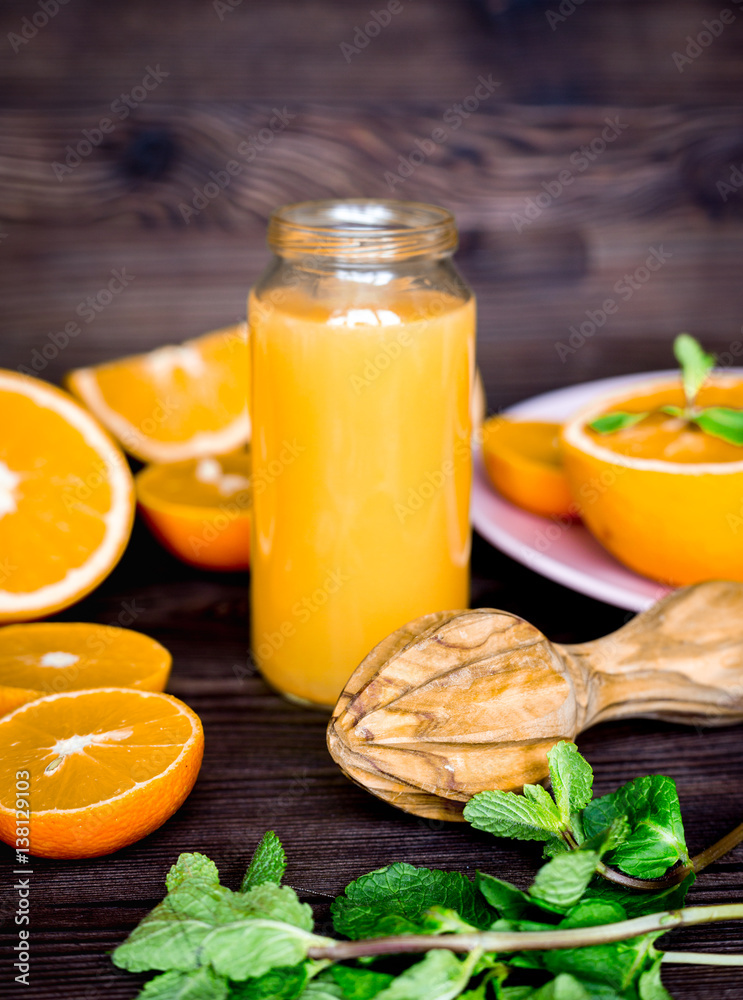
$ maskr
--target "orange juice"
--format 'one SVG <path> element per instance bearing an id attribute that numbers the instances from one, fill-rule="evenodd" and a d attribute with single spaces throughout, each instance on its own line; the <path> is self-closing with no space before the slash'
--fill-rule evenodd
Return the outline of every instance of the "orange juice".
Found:
<path id="1" fill-rule="evenodd" d="M 299 701 L 333 706 L 353 669 L 377 642 L 408 621 L 430 612 L 468 607 L 470 536 L 470 398 L 474 359 L 475 306 L 471 294 L 409 287 L 394 292 L 383 284 L 338 281 L 332 296 L 312 296 L 304 290 L 284 290 L 278 297 L 252 293 L 249 308 L 251 322 L 254 515 L 252 602 L 253 653 L 265 678 L 276 688 Z"/>

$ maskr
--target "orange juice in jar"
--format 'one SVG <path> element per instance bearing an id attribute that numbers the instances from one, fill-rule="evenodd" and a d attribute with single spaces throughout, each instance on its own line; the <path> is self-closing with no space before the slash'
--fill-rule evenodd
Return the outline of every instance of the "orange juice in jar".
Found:
<path id="1" fill-rule="evenodd" d="M 254 657 L 267 682 L 293 700 L 332 707 L 354 668 L 376 643 L 406 622 L 431 612 L 469 606 L 471 439 L 470 395 L 474 368 L 475 310 L 474 297 L 450 262 L 457 238 L 453 217 L 444 209 L 416 203 L 359 200 L 311 202 L 286 206 L 272 215 L 267 236 L 275 260 L 249 295 L 252 361 L 253 479 L 252 647 Z"/>

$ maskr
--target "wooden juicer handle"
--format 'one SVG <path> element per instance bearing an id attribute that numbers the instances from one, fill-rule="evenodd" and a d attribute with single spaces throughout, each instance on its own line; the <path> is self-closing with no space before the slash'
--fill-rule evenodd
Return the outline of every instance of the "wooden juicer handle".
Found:
<path id="1" fill-rule="evenodd" d="M 558 740 L 573 739 L 584 729 L 604 720 L 641 716 L 694 724 L 723 725 L 743 720 L 743 583 L 707 582 L 676 591 L 611 635 L 589 643 L 567 646 L 552 644 L 532 625 L 515 615 L 491 609 L 436 613 L 412 622 L 380 642 L 351 676 L 328 726 L 328 745 L 332 756 L 350 778 L 379 797 L 404 810 L 431 819 L 461 820 L 462 805 L 474 794 L 487 789 L 517 790 L 527 782 L 543 781 L 548 775 L 547 752 Z"/>
<path id="2" fill-rule="evenodd" d="M 585 716 L 578 727 L 582 730 L 601 721 L 629 717 L 646 717 L 691 724 L 724 725 L 743 720 L 743 583 L 714 581 L 677 590 L 615 632 L 601 639 L 579 645 L 558 646 L 586 688 Z"/>

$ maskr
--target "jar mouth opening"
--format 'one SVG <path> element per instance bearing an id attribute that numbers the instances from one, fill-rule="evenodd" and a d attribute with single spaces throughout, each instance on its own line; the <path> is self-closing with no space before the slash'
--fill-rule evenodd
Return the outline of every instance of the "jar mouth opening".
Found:
<path id="1" fill-rule="evenodd" d="M 289 204 L 277 209 L 269 219 L 267 239 L 269 247 L 279 256 L 332 258 L 347 263 L 399 260 L 420 256 L 449 256 L 457 248 L 457 229 L 452 213 L 441 207 L 424 203 L 399 201 L 391 199 L 330 199 Z"/>

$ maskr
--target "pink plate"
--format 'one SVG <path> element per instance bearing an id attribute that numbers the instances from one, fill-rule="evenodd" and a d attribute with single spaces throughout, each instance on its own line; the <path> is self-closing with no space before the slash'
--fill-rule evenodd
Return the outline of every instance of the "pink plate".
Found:
<path id="1" fill-rule="evenodd" d="M 559 520 L 540 517 L 517 508 L 497 493 L 488 480 L 480 454 L 476 452 L 472 504 L 472 522 L 477 531 L 493 545 L 533 570 L 570 588 L 611 604 L 634 611 L 644 610 L 668 592 L 667 588 L 626 568 L 607 552 L 581 524 L 564 525 Z M 618 391 L 635 383 L 660 377 L 673 377 L 679 370 L 670 370 L 610 378 L 579 384 L 536 396 L 515 405 L 504 412 L 509 416 L 527 419 L 562 422 L 596 396 Z M 730 370 L 743 374 L 743 368 Z"/>

